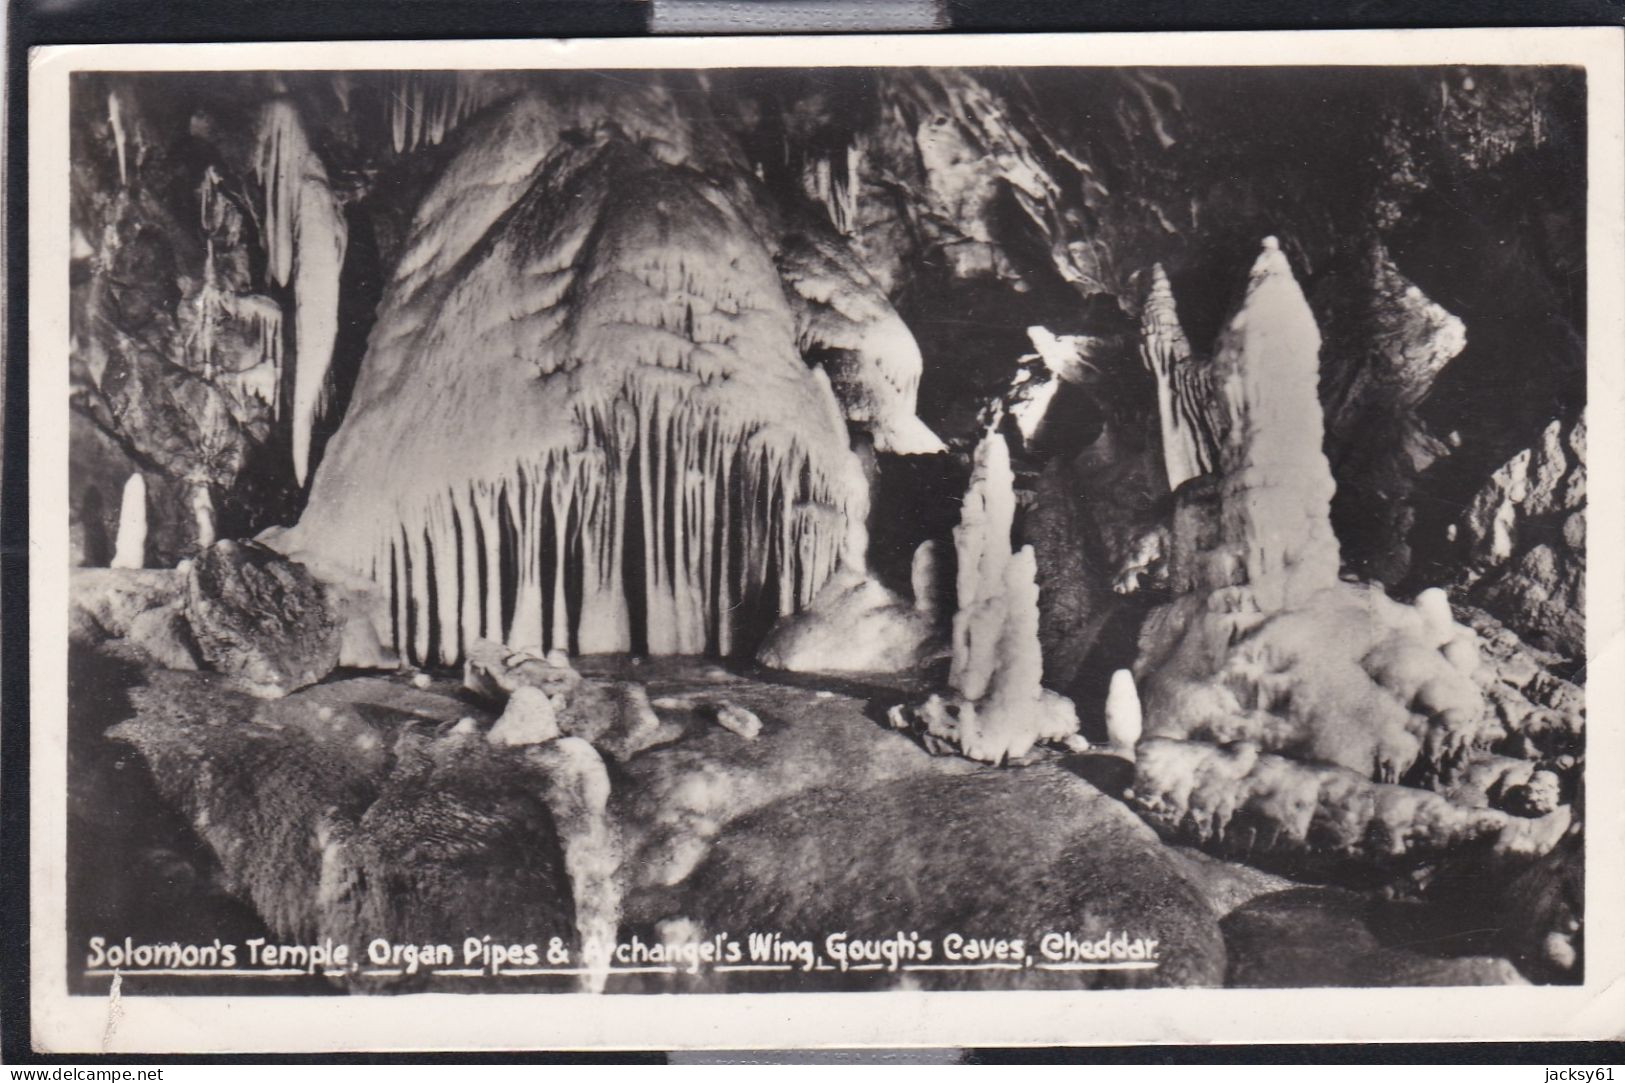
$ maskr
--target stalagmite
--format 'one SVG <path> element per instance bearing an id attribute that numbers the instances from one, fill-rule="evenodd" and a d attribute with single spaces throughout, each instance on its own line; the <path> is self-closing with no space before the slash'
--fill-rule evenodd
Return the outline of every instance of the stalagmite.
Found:
<path id="1" fill-rule="evenodd" d="M 942 561 L 936 541 L 928 540 L 921 543 L 915 550 L 911 564 L 911 585 L 914 604 L 917 611 L 931 615 L 937 611 L 939 596 L 943 589 L 942 580 L 943 576 Z"/>
<path id="2" fill-rule="evenodd" d="M 971 480 L 954 537 L 958 557 L 957 610 L 953 618 L 948 696 L 933 695 L 919 708 L 893 715 L 893 724 L 917 728 L 929 748 L 953 749 L 968 757 L 996 764 L 1023 756 L 1040 740 L 1062 740 L 1076 733 L 1079 724 L 1071 701 L 1042 687 L 1042 654 L 1038 636 L 1038 591 L 1034 553 L 1031 545 L 1011 553 L 1011 536 L 1015 514 L 1014 478 L 1004 437 L 991 429 L 977 446 Z"/>
<path id="3" fill-rule="evenodd" d="M 1420 762 L 1434 773 L 1446 774 L 1463 754 L 1494 739 L 1494 728 L 1483 696 L 1471 679 L 1477 648 L 1469 630 L 1455 627 L 1443 595 L 1426 594 L 1412 607 L 1389 598 L 1380 588 L 1341 581 L 1339 546 L 1330 526 L 1331 473 L 1324 451 L 1318 387 L 1320 337 L 1312 315 L 1277 244 L 1269 238 L 1252 269 L 1244 299 L 1221 330 L 1208 371 L 1218 452 L 1213 473 L 1178 488 L 1171 533 L 1170 584 L 1178 597 L 1147 615 L 1135 668 L 1147 735 L 1256 744 L 1268 752 L 1349 768 L 1377 781 L 1395 782 Z"/>
<path id="4" fill-rule="evenodd" d="M 213 499 L 207 486 L 202 484 L 194 484 L 190 492 L 190 503 L 194 518 L 195 547 L 199 549 L 206 549 L 213 545 L 216 540 L 216 526 Z"/>
<path id="5" fill-rule="evenodd" d="M 133 473 L 126 481 L 123 490 L 114 554 L 110 565 L 115 568 L 137 569 L 145 566 L 145 553 L 148 529 L 145 479 L 141 473 Z"/>
<path id="6" fill-rule="evenodd" d="M 1142 728 L 1142 710 L 1132 672 L 1125 669 L 1119 669 L 1112 674 L 1105 705 L 1105 721 L 1108 741 L 1114 749 L 1132 753 L 1141 736 Z"/>
<path id="7" fill-rule="evenodd" d="M 698 172 L 671 167 L 607 126 L 595 139 L 558 148 L 558 117 L 524 101 L 471 122 L 436 186 L 425 196 L 363 360 L 352 406 L 316 473 L 304 517 L 277 544 L 391 586 L 396 641 L 417 663 L 454 661 L 475 627 L 516 647 L 577 651 L 734 652 L 775 617 L 804 608 L 840 565 L 862 569 L 867 490 L 829 381 L 799 357 L 793 318 L 770 256 L 750 219 Z M 558 152 L 524 184 L 495 183 L 463 161 L 539 160 L 538 145 Z M 628 205 L 618 195 L 635 188 L 648 197 Z"/>
<path id="8" fill-rule="evenodd" d="M 1152 285 L 1142 311 L 1141 356 L 1148 369 L 1156 376 L 1164 461 L 1170 490 L 1176 490 L 1187 480 L 1212 472 L 1216 465 L 1218 433 L 1207 415 L 1212 389 L 1203 361 L 1194 355 L 1178 318 L 1170 283 L 1160 264 L 1152 269 Z"/>
<path id="9" fill-rule="evenodd" d="M 1267 238 L 1252 268 L 1244 298 L 1221 332 L 1205 377 L 1210 389 L 1217 447 L 1218 537 L 1198 539 L 1192 532 L 1202 530 L 1194 520 L 1175 521 L 1173 576 L 1181 589 L 1235 589 L 1246 596 L 1248 612 L 1271 613 L 1299 603 L 1338 582 L 1339 550 L 1330 526 L 1329 507 L 1334 486 L 1325 453 L 1318 384 L 1320 336 L 1310 309 L 1275 238 Z"/>
<path id="10" fill-rule="evenodd" d="M 295 370 L 292 403 L 292 436 L 295 476 L 302 485 L 308 470 L 312 427 L 324 407 L 327 377 L 338 327 L 339 281 L 347 245 L 347 227 L 342 208 L 331 188 L 325 166 L 309 143 L 301 118 L 292 102 L 281 98 L 265 106 L 258 136 L 256 172 L 265 192 L 264 240 L 270 278 L 293 289 Z"/>
<path id="11" fill-rule="evenodd" d="M 1422 615 L 1428 630 L 1436 640 L 1438 645 L 1442 645 L 1450 640 L 1458 627 L 1455 623 L 1448 597 L 1442 589 L 1436 587 L 1426 589 L 1418 594 L 1413 604 Z"/>
<path id="12" fill-rule="evenodd" d="M 1002 436 L 989 432 L 976 447 L 972 477 L 962 507 L 961 521 L 954 531 L 954 542 L 958 557 L 956 587 L 957 610 L 953 619 L 951 687 L 973 702 L 985 695 L 998 662 L 1009 600 L 1004 593 L 1009 565 L 1015 559 L 1010 549 L 1016 504 L 1008 448 Z"/>

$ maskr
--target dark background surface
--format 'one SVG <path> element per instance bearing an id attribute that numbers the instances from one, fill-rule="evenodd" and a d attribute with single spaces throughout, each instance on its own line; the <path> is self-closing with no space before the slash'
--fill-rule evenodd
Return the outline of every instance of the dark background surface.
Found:
<path id="1" fill-rule="evenodd" d="M 65 43 L 623 36 L 647 34 L 651 5 L 623 0 L 356 0 L 340 5 L 323 0 L 187 0 L 167 3 L 133 0 L 9 0 L 7 8 L 6 226 L 5 425 L 0 467 L 0 699 L 4 712 L 0 782 L 0 999 L 0 1061 L 7 1063 L 84 1063 L 95 1058 L 39 1056 L 29 1048 L 28 699 L 27 462 L 27 50 L 33 46 Z M 1620 25 L 1625 22 L 1622 0 L 1380 0 L 1352 3 L 1279 0 L 942 0 L 936 20 L 953 31 L 1104 31 L 1568 25 Z M 1350 1046 L 1346 1045 L 974 1050 L 961 1055 L 969 1063 L 1498 1063 L 1550 1064 L 1616 1062 L 1625 1056 L 1625 1044 L 1616 1042 Z M 449 1054 L 440 1056 L 118 1057 L 125 1064 L 222 1061 L 296 1063 L 512 1063 L 519 1060 L 661 1063 L 663 1054 L 587 1056 L 535 1054 L 530 1056 Z M 852 1053 L 853 1061 L 953 1060 L 952 1052 L 884 1054 Z M 844 29 L 862 30 L 860 0 L 826 4 Z M 752 3 L 752 30 L 774 25 L 773 0 Z M 759 1053 L 716 1057 L 737 1063 L 761 1063 L 784 1058 Z M 841 1054 L 820 1053 L 815 1060 L 827 1063 Z"/>

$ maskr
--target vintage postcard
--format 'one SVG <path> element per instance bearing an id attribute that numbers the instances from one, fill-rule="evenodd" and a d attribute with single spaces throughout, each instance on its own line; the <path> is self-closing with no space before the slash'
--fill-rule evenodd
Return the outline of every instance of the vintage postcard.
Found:
<path id="1" fill-rule="evenodd" d="M 464 1050 L 1512 1039 L 1616 1036 L 1624 1023 L 1622 576 L 1622 38 L 1618 29 L 57 47 L 36 52 L 30 86 L 33 954 L 35 1045 L 50 1051 Z"/>

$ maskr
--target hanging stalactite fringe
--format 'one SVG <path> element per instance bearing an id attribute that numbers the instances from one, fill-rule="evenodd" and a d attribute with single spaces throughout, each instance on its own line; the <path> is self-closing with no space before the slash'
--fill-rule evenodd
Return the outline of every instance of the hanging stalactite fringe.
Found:
<path id="1" fill-rule="evenodd" d="M 515 463 L 507 476 L 397 497 L 391 519 L 347 534 L 352 543 L 343 555 L 351 570 L 389 585 L 396 644 L 415 663 L 453 665 L 475 639 L 496 639 L 517 647 L 585 653 L 625 652 L 641 645 L 654 654 L 730 653 L 738 640 L 740 621 L 765 609 L 775 618 L 805 607 L 841 561 L 847 526 L 844 479 L 823 476 L 800 447 L 780 445 L 730 424 L 719 411 L 682 400 L 672 403 L 631 383 L 615 402 L 582 407 L 578 419 L 592 450 L 554 448 Z M 634 624 L 642 627 L 644 643 L 634 642 Z"/>
<path id="2" fill-rule="evenodd" d="M 388 90 L 389 116 L 392 143 L 396 153 L 408 153 L 422 146 L 438 146 L 458 124 L 493 100 L 503 89 L 500 81 L 489 78 L 488 73 L 467 71 L 441 72 L 398 72 L 391 76 Z"/>

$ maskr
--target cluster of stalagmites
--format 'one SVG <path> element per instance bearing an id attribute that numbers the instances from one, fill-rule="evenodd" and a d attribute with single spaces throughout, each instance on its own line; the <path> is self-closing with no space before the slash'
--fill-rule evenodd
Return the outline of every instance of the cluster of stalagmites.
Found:
<path id="1" fill-rule="evenodd" d="M 1131 801 L 1153 824 L 1174 836 L 1256 856 L 1333 857 L 1373 863 L 1426 858 L 1470 843 L 1525 857 L 1554 846 L 1569 822 L 1560 801 L 1578 744 L 1576 714 L 1536 705 L 1495 657 L 1487 659 L 1479 633 L 1457 621 L 1443 590 L 1424 590 L 1411 605 L 1392 600 L 1380 588 L 1340 580 L 1338 545 L 1328 518 L 1333 482 L 1322 447 L 1318 330 L 1282 252 L 1271 238 L 1253 267 L 1246 292 L 1208 356 L 1194 352 L 1179 325 L 1167 279 L 1155 274 L 1143 321 L 1143 357 L 1157 378 L 1165 466 L 1174 498 L 1167 564 L 1173 600 L 1152 611 L 1143 626 L 1134 676 L 1145 719 Z"/>
<path id="2" fill-rule="evenodd" d="M 991 430 L 976 447 L 972 476 L 954 538 L 957 559 L 956 610 L 952 618 L 951 659 L 947 694 L 933 694 L 919 707 L 895 707 L 889 717 L 896 728 L 915 731 L 931 751 L 953 751 L 994 765 L 1023 757 L 1040 741 L 1063 741 L 1076 735 L 1079 722 L 1071 701 L 1042 686 L 1042 651 L 1038 634 L 1038 592 L 1034 551 L 1030 545 L 1011 553 L 1016 500 L 1008 447 L 1003 436 Z"/>

